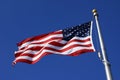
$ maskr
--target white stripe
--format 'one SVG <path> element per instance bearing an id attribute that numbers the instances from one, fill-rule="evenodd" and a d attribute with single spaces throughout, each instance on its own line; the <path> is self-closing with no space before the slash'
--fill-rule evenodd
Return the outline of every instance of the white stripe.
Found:
<path id="1" fill-rule="evenodd" d="M 42 39 L 34 41 L 31 42 L 33 43 L 42 42 L 48 40 L 52 38 L 63 37 L 63 35 L 61 34 L 52 34 L 51 36 L 51 33 L 49 37 L 49 35 L 46 37 Z"/>
<path id="2" fill-rule="evenodd" d="M 30 45 L 27 49 L 38 46 L 39 47 L 44 47 L 42 46 L 47 47 L 49 47 L 57 50 L 61 50 L 73 45 L 77 44 L 80 45 L 87 45 L 92 43 L 89 41 L 87 42 L 82 43 L 84 42 L 72 42 L 62 47 L 56 46 L 49 44 L 41 44 L 43 45 L 36 44 Z M 15 54 L 22 52 L 23 53 L 28 53 L 33 51 L 31 50 L 18 50 L 20 51 L 16 51 Z"/>
<path id="3" fill-rule="evenodd" d="M 57 37 L 55 38 L 59 37 L 63 37 L 63 35 L 61 34 L 54 34 L 52 35 L 51 35 L 45 38 L 38 40 L 27 42 L 23 44 L 20 46 L 18 46 L 19 50 L 27 46 L 32 43 L 36 43 L 46 41 L 44 40 L 48 40 L 52 38 L 53 38 Z"/>
<path id="4" fill-rule="evenodd" d="M 73 48 L 61 53 L 62 52 L 58 52 L 49 50 L 44 50 L 37 56 L 33 58 L 34 57 L 24 56 L 20 56 L 16 58 L 16 60 L 20 59 L 24 59 L 28 60 L 33 61 L 37 60 L 39 57 L 42 57 L 40 56 L 46 52 L 48 52 L 56 54 L 66 55 L 70 55 L 70 54 L 75 52 L 79 50 L 86 49 L 93 49 L 93 47 L 75 47 Z"/>
<path id="5" fill-rule="evenodd" d="M 25 53 L 23 52 L 30 48 L 34 47 L 38 47 L 36 46 L 41 47 L 50 47 L 55 49 L 60 50 L 64 49 L 72 45 L 78 44 L 79 45 L 86 45 L 91 44 L 91 41 L 86 41 L 88 42 L 72 42 L 62 47 L 55 46 L 48 43 L 42 44 L 31 44 L 26 48 L 23 50 L 16 51 L 15 54 L 18 53 L 22 52 Z M 64 42 L 64 40 L 61 41 Z"/>
<path id="6" fill-rule="evenodd" d="M 59 40 L 53 40 L 48 43 L 40 44 L 29 44 L 29 46 L 28 46 L 24 49 L 16 51 L 15 52 L 14 54 L 20 53 L 24 52 L 23 53 L 28 49 L 34 47 L 38 47 L 36 46 L 41 47 L 47 47 L 45 45 L 49 44 L 50 45 L 49 43 L 53 41 L 54 41 L 58 42 L 58 41 Z M 62 43 L 64 44 L 68 41 L 63 40 L 61 42 L 60 40 L 59 43 L 63 44 Z M 52 45 L 51 44 L 51 46 L 52 46 Z M 57 47 L 57 46 L 56 45 L 56 47 Z"/>
<path id="7" fill-rule="evenodd" d="M 76 36 L 72 39 L 84 40 L 91 38 L 89 37 L 91 36 L 84 37 L 80 37 Z"/>
<path id="8" fill-rule="evenodd" d="M 46 43 L 42 44 L 31 44 L 27 47 L 30 48 L 38 46 L 41 47 L 46 45 L 47 46 L 51 45 L 48 43 L 55 41 L 58 43 L 65 44 L 68 42 L 64 40 L 57 41 L 59 40 L 53 40 Z M 70 46 L 70 44 L 78 44 L 85 45 L 90 44 L 91 41 L 88 41 L 84 42 L 72 42 L 69 44 L 66 45 Z M 76 37 L 74 37 L 74 38 L 69 41 L 71 41 L 75 39 L 80 40 L 85 40 L 91 37 L 84 38 Z M 55 47 L 57 47 L 56 45 Z"/>
<path id="9" fill-rule="evenodd" d="M 58 52 L 50 50 L 46 50 L 46 49 L 41 52 L 41 54 L 45 52 L 48 52 L 56 54 L 68 55 L 79 50 L 88 49 L 93 49 L 93 47 L 75 47 L 73 48 L 72 48 L 68 50 L 61 53 L 62 52 Z M 38 54 L 38 56 L 39 56 L 39 55 Z"/>
<path id="10" fill-rule="evenodd" d="M 51 38 L 58 37 L 63 37 L 63 35 L 61 34 L 54 34 L 56 35 L 51 35 L 47 37 L 40 40 L 30 41 L 32 42 L 27 42 L 25 43 L 20 46 L 18 46 L 19 50 L 27 46 L 32 43 L 35 43 L 42 42 Z M 85 40 L 91 37 L 89 36 L 81 38 L 76 36 L 76 37 L 73 38 L 76 39 L 81 40 Z M 51 41 L 52 41 L 52 40 L 51 39 Z M 65 41 L 64 40 L 64 42 L 65 42 Z"/>
<path id="11" fill-rule="evenodd" d="M 27 42 L 25 43 L 20 46 L 18 46 L 18 48 L 19 50 L 25 47 L 30 44 L 31 44 L 31 42 Z"/>
<path id="12" fill-rule="evenodd" d="M 83 43 L 79 42 L 72 42 L 62 47 L 60 47 L 48 44 L 45 46 L 52 48 L 59 50 L 65 49 L 66 48 L 70 46 L 78 44 L 79 45 L 86 45 L 90 44 L 90 41 L 88 42 Z"/>
<path id="13" fill-rule="evenodd" d="M 35 51 L 31 50 L 27 50 L 22 53 L 23 54 L 37 54 L 38 51 L 33 50 Z"/>

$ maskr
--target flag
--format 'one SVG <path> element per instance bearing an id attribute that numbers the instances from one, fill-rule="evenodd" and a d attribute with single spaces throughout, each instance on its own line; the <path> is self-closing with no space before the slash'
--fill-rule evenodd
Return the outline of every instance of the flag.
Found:
<path id="1" fill-rule="evenodd" d="M 92 40 L 92 21 L 79 25 L 75 26 L 61 30 L 59 30 L 45 34 L 40 35 L 28 38 L 22 41 L 17 44 L 18 48 L 18 51 L 15 51 L 15 61 L 14 59 L 13 64 L 16 64 L 18 62 L 23 62 L 31 64 L 33 64 L 39 61 L 42 57 L 47 55 L 50 54 L 69 55 L 67 56 L 77 56 L 84 53 L 89 52 L 93 52 L 95 51 Z"/>

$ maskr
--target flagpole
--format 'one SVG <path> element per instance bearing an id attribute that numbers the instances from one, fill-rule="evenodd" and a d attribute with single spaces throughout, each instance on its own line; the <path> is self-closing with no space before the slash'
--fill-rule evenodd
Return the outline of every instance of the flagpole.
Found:
<path id="1" fill-rule="evenodd" d="M 107 58 L 107 54 L 106 54 L 103 41 L 100 28 L 98 18 L 98 14 L 96 9 L 92 9 L 94 10 L 92 11 L 95 19 L 98 32 L 98 35 L 101 49 L 102 55 L 102 61 L 104 65 L 106 74 L 107 80 L 113 80 L 111 70 L 111 66 Z"/>

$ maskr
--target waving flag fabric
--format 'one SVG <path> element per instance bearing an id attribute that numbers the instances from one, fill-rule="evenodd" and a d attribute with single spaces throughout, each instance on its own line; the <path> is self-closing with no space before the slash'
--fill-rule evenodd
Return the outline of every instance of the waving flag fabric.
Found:
<path id="1" fill-rule="evenodd" d="M 33 64 L 39 61 L 42 57 L 47 55 L 50 54 L 58 54 L 62 55 L 77 56 L 86 52 L 93 52 L 95 51 L 92 41 L 92 21 L 79 25 L 75 26 L 61 30 L 56 31 L 45 34 L 40 35 L 29 38 L 26 39 L 22 41 L 17 44 L 18 47 L 18 51 L 15 51 L 15 60 L 12 62 L 15 64 L 18 62 L 24 62 L 26 63 Z"/>

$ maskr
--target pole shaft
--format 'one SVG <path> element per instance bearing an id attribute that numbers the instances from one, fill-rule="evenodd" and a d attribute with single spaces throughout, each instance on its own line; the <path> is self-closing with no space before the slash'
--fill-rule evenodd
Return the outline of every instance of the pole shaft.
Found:
<path id="1" fill-rule="evenodd" d="M 111 68 L 110 67 L 110 63 L 108 62 L 107 55 L 105 51 L 103 40 L 101 33 L 100 27 L 99 24 L 97 11 L 95 11 L 97 10 L 93 11 L 95 19 L 98 32 L 98 35 L 101 49 L 103 60 L 103 62 L 105 69 L 107 80 L 113 80 L 112 77 Z"/>

